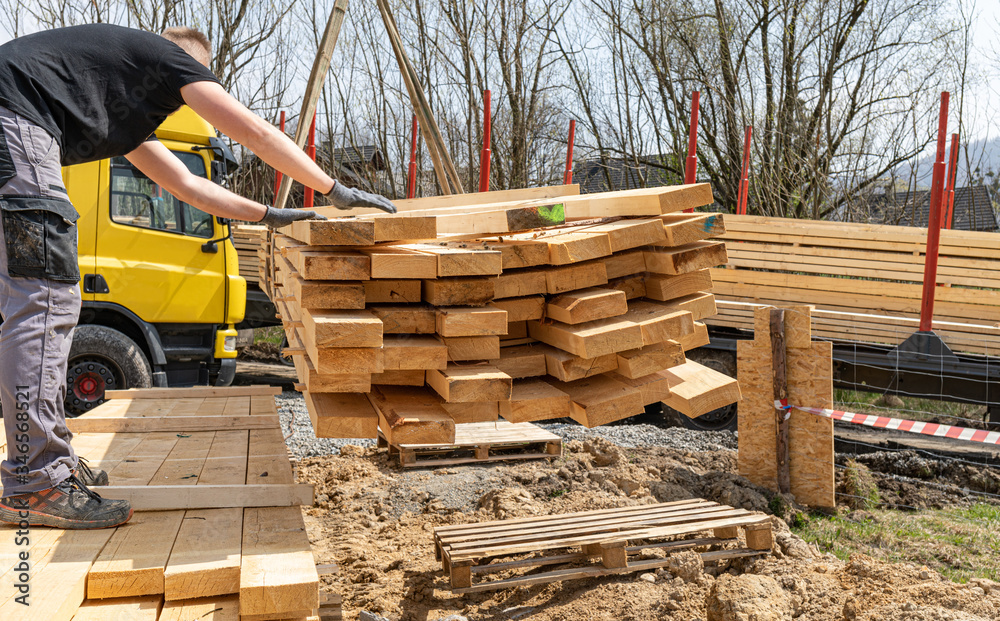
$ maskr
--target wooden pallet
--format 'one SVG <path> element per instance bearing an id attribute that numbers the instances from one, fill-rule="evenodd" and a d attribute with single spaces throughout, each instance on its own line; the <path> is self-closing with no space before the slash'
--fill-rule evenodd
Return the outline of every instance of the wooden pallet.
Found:
<path id="1" fill-rule="evenodd" d="M 705 563 L 770 553 L 773 543 L 769 516 L 700 499 L 690 499 L 669 503 L 473 524 L 440 527 L 434 530 L 435 552 L 449 578 L 453 593 L 468 593 L 548 583 L 565 580 L 654 570 L 669 565 L 669 558 L 640 559 L 644 551 L 656 549 L 672 552 L 694 549 L 699 551 Z M 473 583 L 473 576 L 506 572 L 525 568 L 531 573 L 503 579 Z M 746 548 L 723 547 L 738 543 L 739 528 L 745 532 Z M 571 566 L 540 573 L 534 570 L 553 565 Z"/>
<path id="2" fill-rule="evenodd" d="M 422 444 L 404 444 L 397 446 L 390 445 L 380 433 L 378 442 L 380 447 L 388 447 L 390 455 L 396 455 L 402 467 L 422 467 L 511 460 L 539 459 L 559 457 L 562 453 L 562 438 L 530 423 L 512 423 L 500 421 L 498 422 L 468 423 L 456 425 L 455 443 L 446 445 Z"/>

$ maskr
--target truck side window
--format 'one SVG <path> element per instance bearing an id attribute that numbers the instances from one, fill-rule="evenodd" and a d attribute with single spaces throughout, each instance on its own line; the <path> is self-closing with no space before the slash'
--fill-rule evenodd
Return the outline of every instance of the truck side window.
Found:
<path id="1" fill-rule="evenodd" d="M 165 189 L 159 186 L 134 167 L 123 156 L 111 159 L 111 220 L 121 224 L 183 234 L 203 238 L 211 238 L 213 233 L 213 219 L 210 215 L 178 199 Z M 195 175 L 207 177 L 205 161 L 199 153 L 173 152 L 187 167 Z"/>

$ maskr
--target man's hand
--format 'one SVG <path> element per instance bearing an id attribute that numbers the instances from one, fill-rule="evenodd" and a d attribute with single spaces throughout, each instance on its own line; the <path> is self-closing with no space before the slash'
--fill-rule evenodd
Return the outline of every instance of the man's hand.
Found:
<path id="1" fill-rule="evenodd" d="M 314 211 L 295 209 L 275 209 L 267 206 L 267 210 L 260 222 L 272 228 L 280 228 L 288 225 L 296 221 L 311 219 L 326 220 L 326 217 L 318 214 Z"/>
<path id="2" fill-rule="evenodd" d="M 329 192 L 325 195 L 337 209 L 347 209 L 363 207 L 376 208 L 391 214 L 397 213 L 396 207 L 387 199 L 379 195 L 365 192 L 357 189 L 346 187 L 338 181 L 333 186 Z"/>

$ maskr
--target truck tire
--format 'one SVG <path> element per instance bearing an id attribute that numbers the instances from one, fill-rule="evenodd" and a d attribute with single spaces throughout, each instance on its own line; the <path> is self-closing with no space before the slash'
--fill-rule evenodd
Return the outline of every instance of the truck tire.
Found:
<path id="1" fill-rule="evenodd" d="M 66 411 L 68 416 L 76 416 L 92 409 L 105 401 L 105 390 L 152 387 L 152 374 L 150 366 L 141 348 L 131 339 L 123 333 L 108 327 L 96 325 L 80 325 L 75 330 L 67 370 Z"/>
<path id="2" fill-rule="evenodd" d="M 666 407 L 663 408 L 676 416 L 672 417 L 682 426 L 689 429 L 704 431 L 720 431 L 724 430 L 737 431 L 737 404 L 734 403 L 710 412 L 696 418 L 691 418 L 681 413 Z M 687 358 L 714 370 L 735 378 L 737 374 L 736 356 L 734 352 L 700 348 L 686 352 Z"/>

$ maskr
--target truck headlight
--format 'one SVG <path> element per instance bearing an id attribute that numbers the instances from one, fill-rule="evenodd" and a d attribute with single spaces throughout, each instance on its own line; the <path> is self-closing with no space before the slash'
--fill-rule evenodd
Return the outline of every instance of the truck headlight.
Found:
<path id="1" fill-rule="evenodd" d="M 237 336 L 226 336 L 224 339 L 224 350 L 228 352 L 232 352 L 237 350 L 236 344 Z"/>

